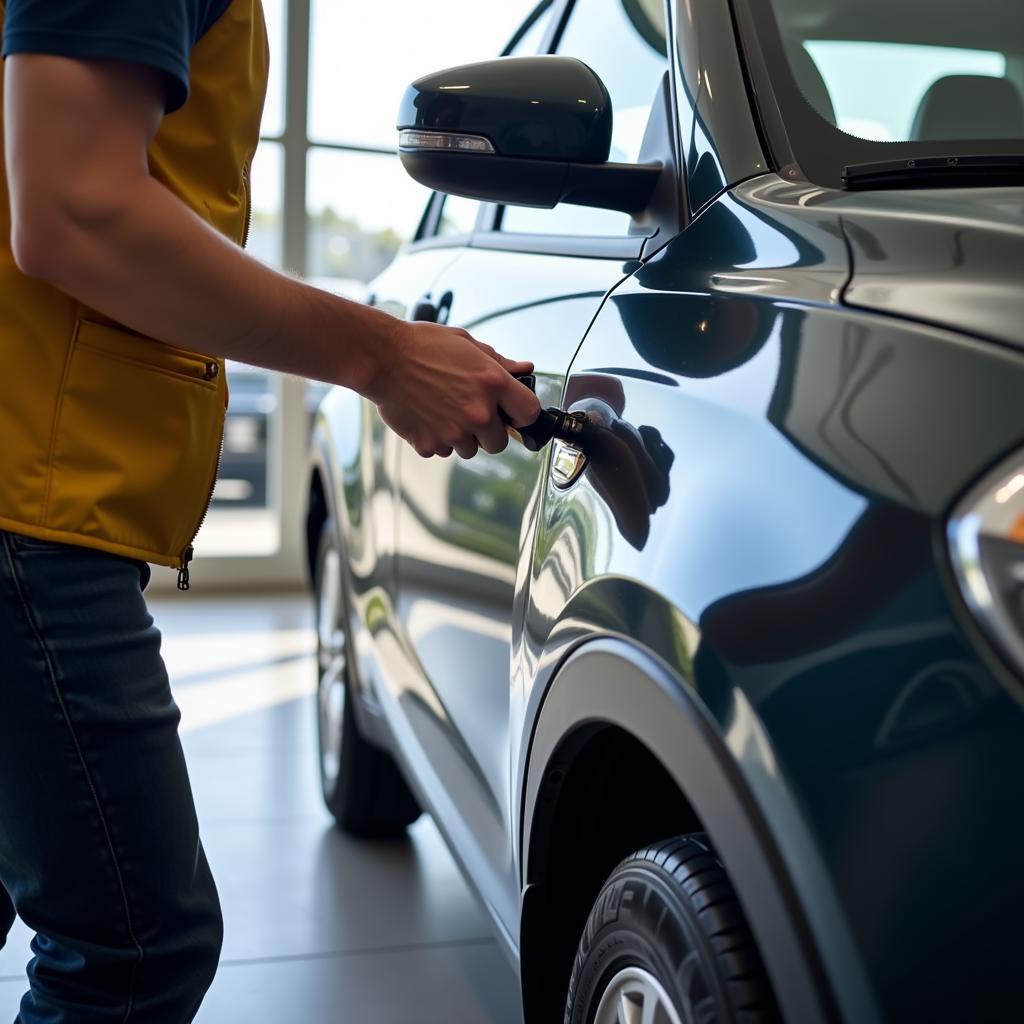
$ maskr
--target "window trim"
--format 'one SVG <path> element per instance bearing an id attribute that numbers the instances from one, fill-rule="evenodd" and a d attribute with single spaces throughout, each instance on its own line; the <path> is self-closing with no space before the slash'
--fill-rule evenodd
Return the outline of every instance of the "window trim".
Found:
<path id="1" fill-rule="evenodd" d="M 845 165 L 891 159 L 962 156 L 982 151 L 988 154 L 1018 155 L 1022 147 L 1020 139 L 905 140 L 893 142 L 880 142 L 849 135 L 831 125 L 812 107 L 797 82 L 785 52 L 778 21 L 770 7 L 762 11 L 748 0 L 731 0 L 736 17 L 737 39 L 741 60 L 753 85 L 752 100 L 766 132 L 770 149 L 778 166 L 778 173 L 788 180 L 798 180 L 836 191 L 842 191 L 842 184 L 836 174 Z"/>
<path id="2" fill-rule="evenodd" d="M 500 205 L 480 201 L 474 232 L 468 236 L 449 236 L 442 239 L 438 234 L 444 204 L 448 194 L 434 191 L 429 199 L 418 229 L 406 249 L 456 247 L 464 237 L 472 238 L 476 233 L 493 231 Z M 509 56 L 540 17 L 553 8 L 549 24 L 538 50 L 538 55 L 550 54 L 555 39 L 565 22 L 565 8 L 571 5 L 575 0 L 540 0 L 503 49 L 500 56 Z"/>
<path id="3" fill-rule="evenodd" d="M 474 234 L 469 244 L 471 248 L 539 254 L 627 260 L 640 258 L 651 236 L 644 235 L 604 236 L 592 236 L 506 232 L 493 230 Z"/>
<path id="4" fill-rule="evenodd" d="M 565 0 L 541 0 L 516 31 L 502 52 L 500 56 L 509 56 L 515 49 L 544 13 L 558 3 Z M 539 53 L 549 52 L 546 48 L 550 38 L 550 26 L 543 38 Z M 553 15 L 552 25 L 556 20 Z"/>
<path id="5" fill-rule="evenodd" d="M 637 258 L 642 254 L 647 242 L 657 237 L 660 232 L 656 230 L 650 234 L 640 236 L 628 233 L 611 236 L 567 235 L 560 233 L 542 233 L 508 232 L 508 236 L 531 239 L 540 239 L 541 248 L 518 249 L 514 251 L 532 251 L 547 252 L 554 251 L 548 247 L 567 239 L 596 239 L 600 248 L 610 252 L 616 247 L 608 243 L 618 240 L 631 243 L 639 237 L 640 243 Z M 557 53 L 563 37 L 580 0 L 563 0 L 563 9 L 551 20 L 558 25 L 548 41 L 547 53 Z M 666 19 L 665 60 L 665 70 L 669 73 L 671 90 L 674 98 L 675 86 L 672 70 L 673 49 L 672 40 L 672 0 L 663 0 Z M 496 214 L 489 229 L 493 234 L 504 234 L 501 225 L 507 204 L 496 205 Z M 672 136 L 674 149 L 679 150 L 678 138 L 679 133 L 677 120 L 673 117 L 669 126 Z M 683 230 L 689 218 L 681 212 L 679 231 Z M 657 98 L 652 99 L 648 115 L 648 126 Z M 510 247 L 503 245 L 487 245 L 488 248 L 503 249 Z M 563 253 L 567 255 L 579 255 L 574 245 L 573 251 Z M 677 177 L 682 165 L 677 162 Z"/>
<path id="6" fill-rule="evenodd" d="M 659 249 L 669 240 L 659 228 L 651 232 L 605 236 L 548 233 L 503 232 L 501 222 L 507 204 L 481 203 L 475 228 L 471 235 L 438 236 L 437 232 L 446 193 L 435 192 L 431 197 L 419 232 L 406 251 L 441 248 L 472 248 L 533 254 L 623 260 L 639 260 Z M 665 0 L 666 18 L 666 69 L 668 73 L 671 102 L 667 115 L 675 161 L 676 186 L 680 191 L 680 222 L 673 237 L 684 230 L 690 221 L 685 165 L 682 160 L 682 147 L 675 76 L 672 72 L 672 63 L 675 58 L 673 9 L 670 0 Z M 550 30 L 540 52 L 553 52 L 561 39 L 578 0 L 553 0 L 558 6 L 552 16 Z M 528 26 L 516 34 L 505 55 L 528 30 Z M 531 16 L 530 25 L 547 7 L 539 5 Z M 656 100 L 652 100 L 651 109 L 653 113 Z"/>

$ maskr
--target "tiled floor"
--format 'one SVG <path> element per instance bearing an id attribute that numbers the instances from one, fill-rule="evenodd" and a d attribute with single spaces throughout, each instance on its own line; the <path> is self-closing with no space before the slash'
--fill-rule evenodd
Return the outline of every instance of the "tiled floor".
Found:
<path id="1" fill-rule="evenodd" d="M 153 601 L 153 611 L 165 634 L 165 653 L 183 715 L 182 731 L 206 847 L 218 881 L 225 914 L 226 936 L 221 969 L 197 1020 L 201 1024 L 349 1024 L 515 1024 L 520 1020 L 517 981 L 431 822 L 424 817 L 412 828 L 407 843 L 356 843 L 332 828 L 317 789 L 309 601 L 301 596 L 213 599 L 193 594 Z M 0 956 L 0 1021 L 15 1017 L 28 956 L 28 935 L 19 924 Z"/>

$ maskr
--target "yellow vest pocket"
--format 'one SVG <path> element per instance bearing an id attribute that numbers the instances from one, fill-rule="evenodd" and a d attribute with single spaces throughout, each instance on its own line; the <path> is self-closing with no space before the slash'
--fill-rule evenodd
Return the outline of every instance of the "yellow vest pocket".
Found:
<path id="1" fill-rule="evenodd" d="M 145 553 L 150 560 L 174 565 L 198 529 L 214 485 L 227 395 L 222 361 L 178 349 L 115 327 L 80 319 L 70 350 L 51 445 L 50 474 L 41 525 L 53 530 L 94 537 Z"/>

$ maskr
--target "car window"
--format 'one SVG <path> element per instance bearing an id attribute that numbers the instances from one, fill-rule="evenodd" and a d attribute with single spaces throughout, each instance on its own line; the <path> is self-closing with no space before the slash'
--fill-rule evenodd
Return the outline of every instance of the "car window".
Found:
<path id="1" fill-rule="evenodd" d="M 771 94 L 774 111 L 763 119 L 777 153 L 785 152 L 808 180 L 832 189 L 851 184 L 846 169 L 854 167 L 854 188 L 870 184 L 871 166 L 898 164 L 906 184 L 921 183 L 921 175 L 949 168 L 950 182 L 963 172 L 955 158 L 1017 156 L 1024 140 L 1024 68 L 1020 52 L 1024 31 L 1024 5 L 1018 0 L 899 0 L 895 3 L 823 3 L 819 0 L 735 0 L 746 56 L 755 77 L 754 99 L 763 106 Z"/>
<path id="2" fill-rule="evenodd" d="M 926 97 L 941 79 L 966 76 L 1004 78 L 1007 68 L 1007 58 L 1003 53 L 955 47 L 867 40 L 844 40 L 814 39 L 803 44 L 824 80 L 836 117 L 835 123 L 842 132 L 865 139 L 884 142 L 908 141 L 914 139 L 914 126 Z M 807 97 L 809 90 L 798 77 L 798 82 Z M 863 74 L 866 67 L 871 68 L 871 75 Z"/>
<path id="3" fill-rule="evenodd" d="M 479 201 L 457 196 L 444 196 L 443 204 L 436 232 L 438 237 L 448 237 L 469 234 L 474 231 L 480 206 Z"/>
<path id="4" fill-rule="evenodd" d="M 437 237 L 449 237 L 473 233 L 481 204 L 477 201 L 461 197 L 447 195 L 442 198 L 442 208 L 435 232 Z M 540 52 L 550 27 L 555 7 L 550 1 L 543 10 L 534 9 L 532 21 L 510 50 L 508 56 L 533 56 Z"/>
<path id="5" fill-rule="evenodd" d="M 509 52 L 510 56 L 533 56 L 540 52 L 550 25 L 554 9 L 554 4 L 548 4 L 547 8 L 536 16 L 533 21 Z"/>
<path id="6" fill-rule="evenodd" d="M 659 82 L 668 67 L 664 9 L 662 0 L 578 0 L 557 49 L 558 54 L 576 57 L 588 65 L 601 77 L 611 96 L 614 116 L 611 161 L 636 163 Z M 503 231 L 586 236 L 626 235 L 631 217 L 623 213 L 563 205 L 550 210 L 516 207 L 505 207 L 501 224 Z"/>

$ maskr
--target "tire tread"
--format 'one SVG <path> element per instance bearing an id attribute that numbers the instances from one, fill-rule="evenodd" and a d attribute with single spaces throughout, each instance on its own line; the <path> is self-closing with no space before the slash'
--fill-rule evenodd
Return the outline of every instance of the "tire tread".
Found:
<path id="1" fill-rule="evenodd" d="M 697 923 L 713 961 L 715 971 L 728 1005 L 729 1015 L 721 1019 L 736 1024 L 777 1024 L 780 1018 L 767 974 L 739 902 L 724 867 L 705 834 L 695 833 L 670 838 L 643 848 L 623 860 L 610 875 L 589 916 L 577 951 L 569 986 L 565 1015 L 566 1024 L 571 1024 L 584 967 L 602 927 L 608 924 L 609 909 L 613 906 L 618 877 L 625 871 L 639 867 L 654 869 L 670 879 L 688 905 L 691 919 Z"/>
<path id="2" fill-rule="evenodd" d="M 404 835 L 406 828 L 420 816 L 421 810 L 394 760 L 389 753 L 372 744 L 361 735 L 352 703 L 352 681 L 350 676 L 346 679 L 347 695 L 342 726 L 341 759 L 337 783 L 332 793 L 324 793 L 325 804 L 342 830 L 352 835 L 367 838 L 397 838 Z M 339 546 L 336 525 L 329 518 L 322 528 L 317 560 L 315 584 L 318 596 L 326 550 L 330 546 Z"/>

